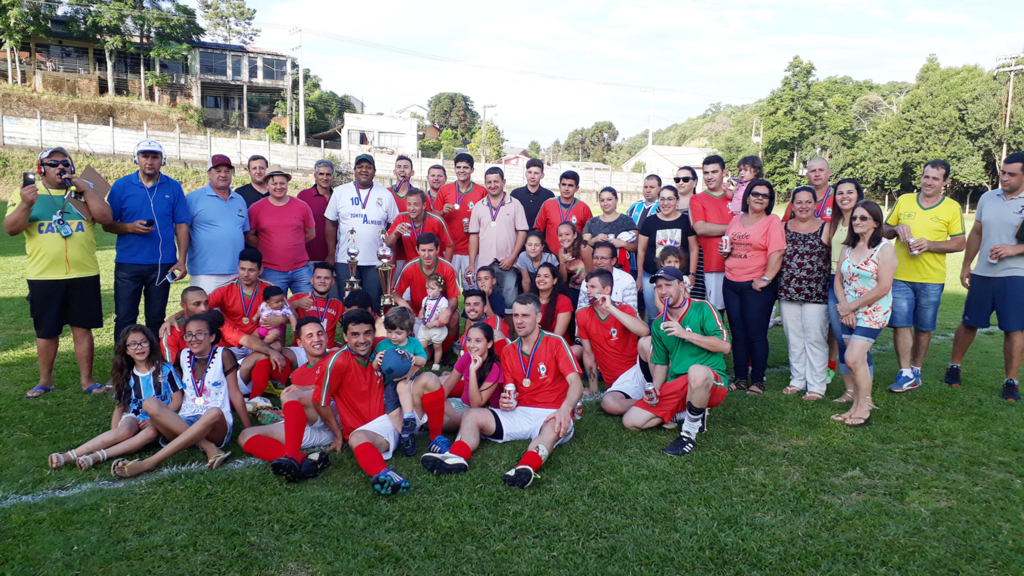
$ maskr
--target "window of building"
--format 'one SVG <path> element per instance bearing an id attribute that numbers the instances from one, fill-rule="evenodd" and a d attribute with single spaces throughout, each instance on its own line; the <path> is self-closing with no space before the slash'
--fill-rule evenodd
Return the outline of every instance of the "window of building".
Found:
<path id="1" fill-rule="evenodd" d="M 249 56 L 248 62 L 249 76 L 249 81 L 254 81 L 258 79 L 258 58 L 254 56 Z"/>
<path id="2" fill-rule="evenodd" d="M 399 133 L 392 133 L 380 132 L 380 141 L 379 146 L 398 148 L 400 145 L 402 140 L 403 134 Z"/>
<path id="3" fill-rule="evenodd" d="M 76 73 L 86 74 L 90 73 L 90 66 L 87 48 L 57 45 L 36 44 L 36 69 L 55 72 Z"/>
<path id="4" fill-rule="evenodd" d="M 358 146 L 361 145 L 373 145 L 373 133 L 371 132 L 355 130 L 349 130 L 349 144 Z"/>
<path id="5" fill-rule="evenodd" d="M 241 98 L 237 97 L 226 97 L 227 109 L 230 110 L 241 110 Z"/>
<path id="6" fill-rule="evenodd" d="M 264 80 L 285 80 L 286 76 L 287 64 L 286 60 L 280 59 L 275 59 L 264 57 L 263 62 Z"/>
<path id="7" fill-rule="evenodd" d="M 232 71 L 231 69 L 232 79 L 242 79 L 243 75 L 242 64 L 242 55 L 231 55 L 231 63 Z"/>
<path id="8" fill-rule="evenodd" d="M 199 56 L 200 74 L 218 76 L 228 76 L 228 71 L 227 67 L 228 63 L 227 54 L 210 52 L 204 51 L 200 51 Z"/>
<path id="9" fill-rule="evenodd" d="M 181 75 L 186 73 L 184 63 L 180 61 L 174 61 L 160 60 L 160 73 L 172 75 Z"/>
<path id="10" fill-rule="evenodd" d="M 206 95 L 203 99 L 204 108 L 217 109 L 222 109 L 222 99 L 220 96 L 216 96 Z"/>

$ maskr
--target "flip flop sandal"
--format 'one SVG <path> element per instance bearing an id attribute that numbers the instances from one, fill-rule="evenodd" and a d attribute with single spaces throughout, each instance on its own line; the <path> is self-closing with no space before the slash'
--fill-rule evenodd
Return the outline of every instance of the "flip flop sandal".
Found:
<path id="1" fill-rule="evenodd" d="M 123 464 L 123 469 L 124 473 L 128 474 L 128 468 L 133 464 L 140 460 L 135 460 L 129 461 L 123 457 L 112 462 L 111 469 L 111 473 L 115 478 L 122 479 L 130 478 L 130 475 L 122 476 L 117 474 L 116 471 L 118 466 Z"/>
<path id="2" fill-rule="evenodd" d="M 38 398 L 44 394 L 48 393 L 52 391 L 52 387 L 40 385 L 35 385 L 27 394 L 26 392 L 25 398 L 30 399 Z M 31 392 L 39 392 L 38 394 L 32 395 Z"/>
<path id="3" fill-rule="evenodd" d="M 209 460 L 207 464 L 207 468 L 211 470 L 217 470 L 230 456 L 232 452 L 222 453 L 217 454 L 214 458 Z"/>
<path id="4" fill-rule="evenodd" d="M 814 401 L 823 399 L 824 398 L 823 394 L 811 392 L 802 396 L 802 400 L 807 401 Z"/>
<path id="5" fill-rule="evenodd" d="M 89 394 L 103 393 L 107 392 L 106 386 L 96 383 L 82 390 L 83 392 Z"/>
<path id="6" fill-rule="evenodd" d="M 869 425 L 871 422 L 871 417 L 870 415 L 866 417 L 852 417 L 846 420 L 846 427 L 861 427 Z M 861 420 L 857 423 L 850 423 L 850 420 Z"/>
<path id="7" fill-rule="evenodd" d="M 833 414 L 830 418 L 831 420 L 839 422 L 845 422 L 847 418 L 844 414 Z"/>
<path id="8" fill-rule="evenodd" d="M 832 401 L 835 403 L 847 403 L 852 402 L 853 398 L 853 390 L 847 389 L 844 394 L 837 398 Z"/>
<path id="9" fill-rule="evenodd" d="M 753 383 L 747 388 L 746 393 L 749 395 L 759 396 L 765 393 L 765 382 L 760 382 L 758 383 Z"/>
<path id="10" fill-rule="evenodd" d="M 49 464 L 51 469 L 55 469 L 63 467 L 67 463 L 69 463 L 64 456 L 65 453 L 52 453 L 49 458 Z M 75 460 L 78 458 L 74 450 L 72 450 L 66 453 L 71 456 L 70 460 Z M 55 467 L 53 462 L 55 456 L 58 461 Z"/>
<path id="11" fill-rule="evenodd" d="M 794 386 L 790 385 L 785 388 L 782 392 L 787 395 L 797 394 L 798 393 L 803 392 L 805 391 Z"/>
<path id="12" fill-rule="evenodd" d="M 76 461 L 77 465 L 80 470 L 85 471 L 92 467 L 95 464 L 105 462 L 108 458 L 106 451 L 102 449 L 90 454 L 77 458 Z"/>

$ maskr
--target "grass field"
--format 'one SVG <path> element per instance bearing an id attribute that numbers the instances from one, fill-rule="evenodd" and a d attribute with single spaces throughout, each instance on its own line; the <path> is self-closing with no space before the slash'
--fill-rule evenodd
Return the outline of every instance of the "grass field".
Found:
<path id="1" fill-rule="evenodd" d="M 465 475 L 450 478 L 430 477 L 414 459 L 397 456 L 391 463 L 413 483 L 411 492 L 388 499 L 375 494 L 349 451 L 333 456 L 333 466 L 319 479 L 289 486 L 232 444 L 233 462 L 215 473 L 205 470 L 195 449 L 175 456 L 157 473 L 126 481 L 112 481 L 107 464 L 83 473 L 71 466 L 51 472 L 46 455 L 75 446 L 109 426 L 112 398 L 80 394 L 69 334 L 63 338 L 55 376 L 60 388 L 34 401 L 21 398 L 36 380 L 34 339 L 25 296 L 23 239 L 5 237 L 0 243 L 0 367 L 0 573 L 11 574 L 584 574 L 1021 574 L 1024 556 L 1019 536 L 1024 504 L 1020 477 L 1020 408 L 998 399 L 1002 378 L 1001 334 L 981 333 L 964 364 L 964 386 L 952 390 L 941 382 L 965 294 L 957 282 L 948 285 L 921 390 L 897 397 L 883 392 L 897 369 L 888 332 L 876 345 L 876 410 L 871 427 L 851 430 L 827 419 L 838 407 L 827 401 L 809 403 L 780 393 L 789 379 L 783 329 L 772 329 L 769 391 L 763 398 L 733 394 L 712 415 L 693 455 L 675 460 L 659 452 L 678 432 L 661 428 L 633 434 L 589 403 L 572 442 L 558 449 L 528 491 L 509 490 L 499 476 L 517 461 L 525 445 L 482 444 Z M 97 331 L 96 378 L 105 382 L 111 355 L 113 238 L 98 233 L 107 328 Z M 843 391 L 838 379 L 829 387 L 829 399 Z M 952 257 L 949 269 L 959 270 L 959 258 Z"/>

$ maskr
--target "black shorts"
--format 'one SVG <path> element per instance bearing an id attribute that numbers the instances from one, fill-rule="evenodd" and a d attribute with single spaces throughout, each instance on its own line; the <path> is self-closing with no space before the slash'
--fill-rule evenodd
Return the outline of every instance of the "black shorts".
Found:
<path id="1" fill-rule="evenodd" d="M 30 312 L 37 338 L 44 339 L 58 338 L 66 325 L 77 328 L 95 329 L 103 327 L 103 315 L 99 275 L 87 277 L 53 280 L 27 280 L 29 291 L 27 299 L 30 305 Z"/>

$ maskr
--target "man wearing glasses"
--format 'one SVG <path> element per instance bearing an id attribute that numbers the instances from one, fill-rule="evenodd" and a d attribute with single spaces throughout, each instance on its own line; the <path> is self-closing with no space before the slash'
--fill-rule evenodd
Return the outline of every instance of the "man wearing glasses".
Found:
<path id="1" fill-rule="evenodd" d="M 643 293 L 648 324 L 652 325 L 659 312 L 655 296 L 654 285 L 649 281 L 658 270 L 658 255 L 665 246 L 673 246 L 679 248 L 688 258 L 679 264 L 689 273 L 686 275 L 688 286 L 693 286 L 697 264 L 698 252 L 695 234 L 690 225 L 690 220 L 677 210 L 679 196 L 674 186 L 666 186 L 659 191 L 659 211 L 646 219 L 640 229 L 638 237 L 638 257 L 643 259 L 642 264 L 643 274 L 635 281 L 635 288 Z"/>
<path id="2" fill-rule="evenodd" d="M 84 391 L 103 393 L 104 389 L 95 382 L 92 373 L 94 352 L 93 329 L 103 327 L 103 319 L 98 261 L 96 255 L 96 243 L 93 231 L 95 223 L 109 224 L 112 218 L 110 206 L 93 190 L 91 185 L 75 175 L 73 162 L 65 149 L 57 147 L 42 152 L 38 157 L 37 170 L 32 182 L 23 177 L 23 187 L 11 195 L 4 223 L 5 231 L 11 236 L 25 234 L 27 261 L 26 273 L 31 315 L 34 324 L 40 378 L 38 384 L 25 395 L 33 399 L 54 389 L 53 372 L 60 337 L 66 324 L 71 326 L 76 357 L 79 365 L 81 386 Z"/>
<path id="3" fill-rule="evenodd" d="M 637 306 L 638 294 L 636 283 L 631 274 L 615 267 L 617 248 L 609 242 L 601 241 L 594 244 L 592 258 L 595 269 L 603 269 L 611 272 L 613 281 L 610 298 L 612 302 L 627 304 L 635 310 Z M 581 290 L 576 309 L 581 310 L 591 305 L 586 290 Z"/>

